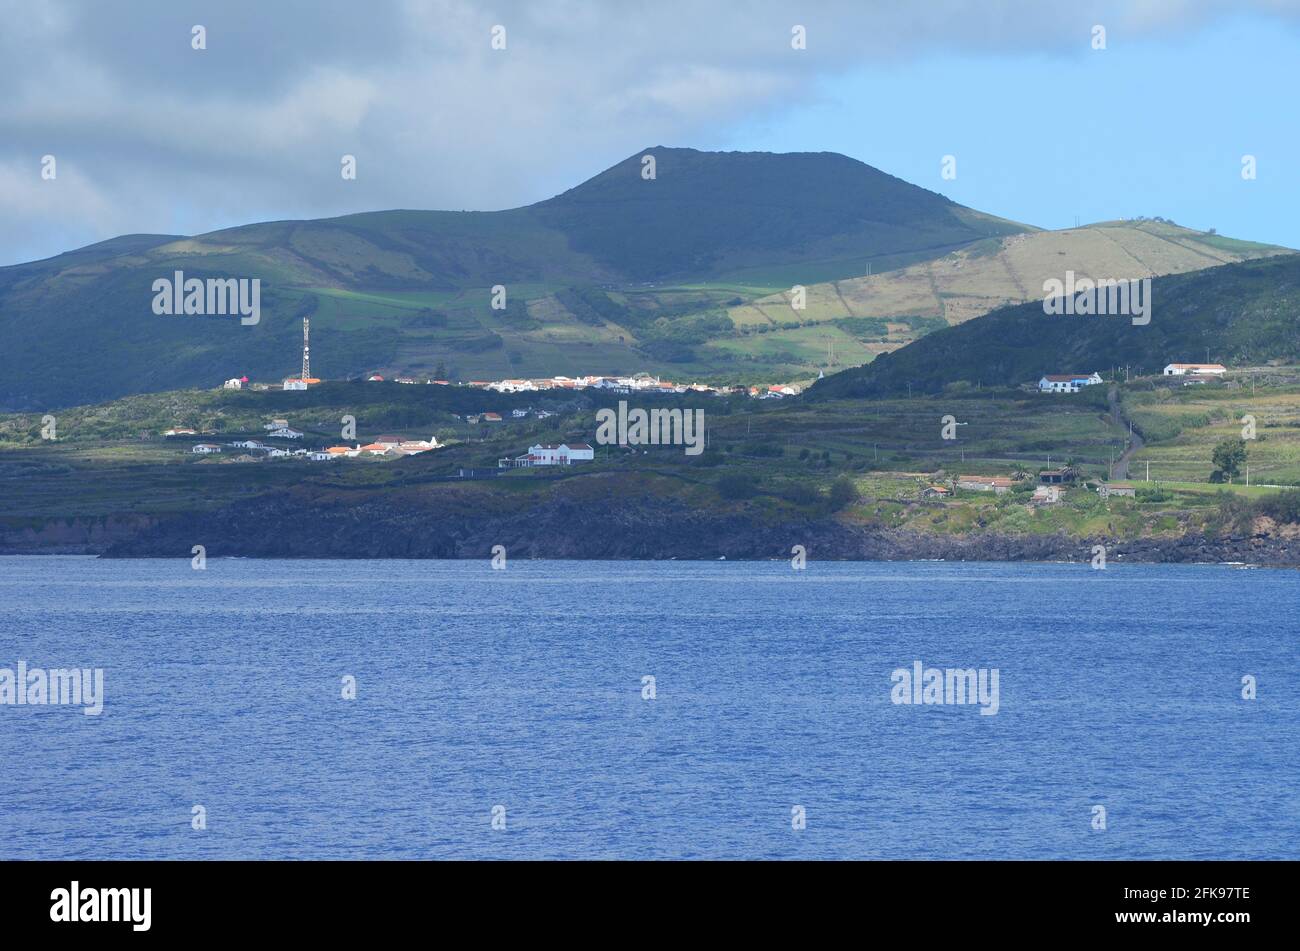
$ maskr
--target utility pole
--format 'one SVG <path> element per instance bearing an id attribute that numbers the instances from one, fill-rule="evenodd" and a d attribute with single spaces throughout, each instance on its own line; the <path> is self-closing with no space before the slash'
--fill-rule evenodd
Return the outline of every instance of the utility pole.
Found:
<path id="1" fill-rule="evenodd" d="M 1149 468 L 1150 464 L 1148 459 L 1146 462 L 1146 482 L 1150 483 L 1150 475 Z"/>

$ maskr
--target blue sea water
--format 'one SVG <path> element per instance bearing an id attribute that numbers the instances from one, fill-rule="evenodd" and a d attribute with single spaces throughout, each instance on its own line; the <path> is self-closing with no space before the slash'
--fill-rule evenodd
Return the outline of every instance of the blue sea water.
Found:
<path id="1" fill-rule="evenodd" d="M 1226 567 L 912 563 L 727 563 L 510 562 L 503 572 L 484 562 L 211 560 L 197 572 L 188 559 L 112 561 L 75 557 L 0 557 L 0 667 L 103 667 L 106 705 L 98 718 L 70 706 L 0 706 L 0 858 L 1294 858 L 1300 855 L 1300 574 Z M 999 709 L 891 703 L 892 670 L 925 666 L 999 669 Z M 1257 677 L 1258 699 L 1242 699 L 1242 676 Z M 193 806 L 206 808 L 206 830 L 191 828 Z M 344 676 L 356 677 L 356 700 L 342 699 Z M 1105 806 L 1106 829 L 1093 829 L 1094 806 Z M 792 829 L 793 807 L 803 806 L 806 828 Z M 655 698 L 643 699 L 643 676 L 654 676 Z M 495 807 L 504 806 L 505 829 L 492 828 Z"/>

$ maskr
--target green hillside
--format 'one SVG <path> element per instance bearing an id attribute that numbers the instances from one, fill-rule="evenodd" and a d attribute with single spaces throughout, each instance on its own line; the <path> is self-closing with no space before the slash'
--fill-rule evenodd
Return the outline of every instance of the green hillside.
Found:
<path id="1" fill-rule="evenodd" d="M 313 315 L 313 366 L 318 375 L 337 380 L 372 371 L 431 376 L 439 365 L 460 378 L 639 371 L 743 380 L 784 379 L 815 373 L 817 346 L 748 347 L 725 310 L 799 281 L 834 280 L 914 263 L 984 239 L 1022 232 L 1023 226 L 978 213 L 844 156 L 830 154 L 709 153 L 659 147 L 638 153 L 575 188 L 534 206 L 498 212 L 384 211 L 323 220 L 265 222 L 192 237 L 129 235 L 43 261 L 0 269 L 0 329 L 6 357 L 0 370 L 0 409 L 47 409 L 141 392 L 215 384 L 235 374 L 274 381 L 298 368 L 301 316 Z M 152 314 L 152 282 L 180 270 L 188 278 L 259 278 L 262 282 L 262 322 L 252 327 L 226 317 L 163 317 Z M 489 308 L 490 288 L 506 285 L 510 306 L 503 312 Z M 655 179 L 642 178 L 642 155 L 656 158 Z"/>
<path id="2" fill-rule="evenodd" d="M 935 332 L 867 365 L 826 378 L 808 392 L 811 399 L 879 396 L 889 394 L 937 392 L 957 382 L 985 386 L 1030 383 L 1047 373 L 1103 371 L 1130 366 L 1134 374 L 1159 372 L 1169 362 L 1220 362 L 1229 366 L 1300 360 L 1300 255 L 1289 254 L 1153 279 L 1151 323 L 1138 327 L 1122 316 L 1047 316 L 1041 300 L 1001 309 L 962 324 Z"/>
<path id="3" fill-rule="evenodd" d="M 1040 299 L 1045 280 L 1063 278 L 1068 268 L 1081 278 L 1136 278 L 1186 272 L 1270 255 L 1290 253 L 1287 249 L 1186 229 L 1165 221 L 1140 219 L 1107 222 L 1059 231 L 1034 231 L 981 241 L 941 256 L 880 273 L 807 285 L 806 308 L 797 312 L 789 305 L 789 289 L 730 308 L 729 315 L 741 331 L 763 332 L 765 345 L 772 348 L 810 336 L 811 327 L 822 337 L 822 352 L 832 343 L 834 362 L 828 370 L 865 363 L 880 353 L 890 352 L 937 328 L 958 324 L 1004 306 Z"/>

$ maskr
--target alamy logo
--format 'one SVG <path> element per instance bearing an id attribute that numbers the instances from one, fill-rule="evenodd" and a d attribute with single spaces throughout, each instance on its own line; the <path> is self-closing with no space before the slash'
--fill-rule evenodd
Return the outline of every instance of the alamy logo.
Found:
<path id="1" fill-rule="evenodd" d="M 196 278 L 185 279 L 183 271 L 175 271 L 173 278 L 159 278 L 151 284 L 155 295 L 152 304 L 153 314 L 161 315 L 241 315 L 241 325 L 257 325 L 260 320 L 260 279 L 210 278 L 204 280 Z"/>
<path id="2" fill-rule="evenodd" d="M 83 713 L 88 716 L 97 716 L 103 711 L 104 693 L 104 673 L 102 668 L 86 669 L 68 668 L 28 668 L 26 661 L 19 660 L 16 669 L 0 668 L 0 705 L 78 705 L 84 707 Z"/>
<path id="3" fill-rule="evenodd" d="M 596 442 L 602 445 L 638 446 L 643 445 L 683 445 L 687 456 L 700 455 L 704 448 L 704 409 L 653 409 L 648 411 L 640 408 L 629 411 L 627 401 L 619 401 L 617 412 L 610 408 L 602 408 L 596 412 L 597 423 Z"/>
<path id="4" fill-rule="evenodd" d="M 1000 705 L 999 684 L 1000 668 L 945 668 L 925 668 L 921 660 L 916 660 L 911 670 L 899 667 L 892 672 L 891 701 L 897 705 L 953 705 L 980 704 L 980 715 L 997 715 Z"/>
<path id="5" fill-rule="evenodd" d="M 1104 279 L 1076 278 L 1073 270 L 1066 270 L 1065 282 L 1051 277 L 1043 282 L 1044 299 L 1043 303 L 1044 313 L 1050 315 L 1111 316 L 1131 316 L 1133 326 L 1144 326 L 1151 322 L 1151 279 Z"/>
<path id="6" fill-rule="evenodd" d="M 56 922 L 130 922 L 134 931 L 143 932 L 151 929 L 151 888 L 82 888 L 75 879 L 68 888 L 56 888 L 51 893 L 50 920 Z"/>

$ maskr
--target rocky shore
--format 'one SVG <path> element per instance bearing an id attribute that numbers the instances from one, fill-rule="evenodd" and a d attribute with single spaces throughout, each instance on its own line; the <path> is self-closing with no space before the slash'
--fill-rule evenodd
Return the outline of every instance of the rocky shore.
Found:
<path id="1" fill-rule="evenodd" d="M 0 554 L 94 554 L 109 557 L 189 557 L 193 545 L 203 544 L 209 557 L 318 558 L 489 558 L 494 545 L 503 545 L 511 558 L 634 560 L 761 560 L 790 558 L 793 546 L 802 544 L 811 560 L 1091 561 L 1094 545 L 1105 545 L 1108 563 L 1241 563 L 1264 566 L 1300 566 L 1300 538 L 1271 526 L 1256 533 L 1215 537 L 1193 534 L 1131 538 L 1083 538 L 1055 535 L 973 533 L 954 535 L 880 528 L 830 516 L 812 517 L 774 513 L 755 504 L 720 510 L 692 507 L 675 498 L 549 498 L 537 505 L 470 493 L 414 498 L 367 495 L 362 498 L 278 495 L 207 513 L 91 520 L 56 520 L 20 529 L 0 529 Z"/>

